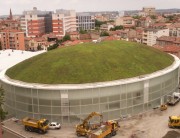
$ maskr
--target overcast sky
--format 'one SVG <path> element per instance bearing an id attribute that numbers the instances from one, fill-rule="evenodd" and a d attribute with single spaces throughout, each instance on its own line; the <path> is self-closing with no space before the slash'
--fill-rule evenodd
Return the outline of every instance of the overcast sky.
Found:
<path id="1" fill-rule="evenodd" d="M 77 11 L 109 11 L 116 10 L 120 11 L 127 10 L 141 10 L 143 6 L 153 6 L 157 9 L 176 8 L 180 8 L 180 0 L 1 0 L 0 5 L 0 15 L 7 15 L 9 14 L 9 10 L 11 7 L 13 14 L 21 14 L 25 10 L 30 10 L 34 7 L 36 7 L 40 10 L 49 10 L 54 11 L 57 9 L 73 9 Z"/>

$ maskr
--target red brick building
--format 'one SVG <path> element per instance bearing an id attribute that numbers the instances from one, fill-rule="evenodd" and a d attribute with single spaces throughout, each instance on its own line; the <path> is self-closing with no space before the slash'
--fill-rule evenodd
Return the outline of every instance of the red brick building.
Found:
<path id="1" fill-rule="evenodd" d="M 17 30 L 4 30 L 0 32 L 1 36 L 1 43 L 2 49 L 12 49 L 21 50 L 25 50 L 24 36 L 24 32 Z"/>

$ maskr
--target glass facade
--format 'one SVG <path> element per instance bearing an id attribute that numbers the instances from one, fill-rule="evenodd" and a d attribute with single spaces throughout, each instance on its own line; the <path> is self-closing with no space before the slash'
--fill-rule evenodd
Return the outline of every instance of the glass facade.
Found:
<path id="1" fill-rule="evenodd" d="M 9 114 L 21 119 L 27 116 L 35 118 L 47 118 L 51 121 L 57 121 L 63 123 L 73 123 L 75 124 L 92 112 L 98 112 L 103 114 L 104 120 L 113 119 L 117 119 L 123 116 L 129 116 L 136 115 L 140 113 L 148 111 L 154 107 L 158 106 L 166 101 L 166 95 L 168 95 L 175 91 L 177 91 L 179 82 L 179 67 L 178 67 L 170 72 L 154 78 L 148 79 L 141 79 L 135 82 L 119 84 L 107 87 L 102 87 L 97 86 L 92 88 L 70 89 L 62 89 L 56 90 L 33 88 L 18 87 L 17 85 L 9 84 L 2 81 L 3 87 L 5 90 L 5 107 Z"/>

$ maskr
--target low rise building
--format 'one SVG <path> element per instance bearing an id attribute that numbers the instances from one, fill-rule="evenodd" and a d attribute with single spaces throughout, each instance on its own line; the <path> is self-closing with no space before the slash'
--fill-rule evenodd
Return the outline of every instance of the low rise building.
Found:
<path id="1" fill-rule="evenodd" d="M 46 42 L 45 38 L 40 37 L 38 38 L 27 38 L 25 39 L 26 43 L 25 41 L 26 45 L 26 50 L 33 51 L 41 50 L 42 49 L 46 49 L 43 47 L 46 47 L 47 40 Z"/>
<path id="2" fill-rule="evenodd" d="M 116 18 L 115 23 L 116 26 L 123 25 L 121 26 L 127 27 L 125 26 L 131 27 L 135 26 L 135 19 L 129 16 L 123 16 L 125 17 L 120 17 Z"/>
<path id="3" fill-rule="evenodd" d="M 171 45 L 180 46 L 180 37 L 165 36 L 164 36 L 162 36 L 158 38 L 156 44 L 160 46 L 164 46 Z"/>
<path id="4" fill-rule="evenodd" d="M 180 47 L 175 45 L 169 45 L 163 46 L 155 45 L 154 48 L 158 49 L 164 52 L 172 54 L 178 57 L 179 59 L 180 57 Z"/>
<path id="5" fill-rule="evenodd" d="M 103 31 L 108 31 L 112 28 L 114 28 L 114 25 L 110 24 L 103 24 L 100 26 L 100 30 Z"/>
<path id="6" fill-rule="evenodd" d="M 169 35 L 171 36 L 180 37 L 180 23 L 175 23 L 173 24 L 168 27 L 169 29 Z"/>
<path id="7" fill-rule="evenodd" d="M 70 36 L 71 40 L 78 40 L 80 36 L 81 35 L 77 32 L 70 32 L 68 33 Z"/>

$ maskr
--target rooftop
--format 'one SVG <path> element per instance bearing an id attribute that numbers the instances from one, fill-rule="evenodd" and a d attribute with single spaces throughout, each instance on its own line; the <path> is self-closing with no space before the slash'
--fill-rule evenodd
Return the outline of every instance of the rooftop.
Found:
<path id="1" fill-rule="evenodd" d="M 0 68 L 0 72 L 1 71 L 10 67 L 11 67 L 20 62 L 31 57 L 39 54 L 44 52 L 45 51 L 33 52 L 25 51 L 17 50 L 13 50 L 13 53 L 12 50 L 8 49 L 10 50 L 0 50 L 0 66 L 1 64 Z"/>
<path id="2" fill-rule="evenodd" d="M 116 40 L 117 41 L 105 41 L 98 43 L 87 43 L 79 44 L 75 46 L 71 47 L 62 47 L 37 56 L 20 63 L 13 67 L 7 70 L 6 74 L 12 79 L 31 83 L 52 84 L 79 84 L 110 81 L 133 77 L 148 74 L 163 69 L 169 66 L 173 63 L 173 57 L 165 53 L 150 47 L 136 43 L 129 42 Z"/>

